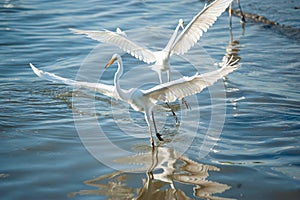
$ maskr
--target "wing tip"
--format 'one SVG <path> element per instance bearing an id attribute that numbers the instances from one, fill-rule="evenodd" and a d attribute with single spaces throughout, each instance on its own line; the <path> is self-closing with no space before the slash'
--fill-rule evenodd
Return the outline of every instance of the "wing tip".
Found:
<path id="1" fill-rule="evenodd" d="M 41 74 L 41 70 L 40 70 L 37 68 L 31 63 L 29 63 L 30 66 L 33 71 L 37 76 L 41 77 L 42 75 Z"/>
<path id="2" fill-rule="evenodd" d="M 68 30 L 75 34 L 79 34 L 80 30 L 72 28 L 69 28 Z"/>
<path id="3" fill-rule="evenodd" d="M 234 58 L 232 55 L 230 58 L 229 57 L 227 61 L 222 67 L 221 69 L 220 67 L 220 72 L 225 76 L 234 71 L 238 69 L 241 65 L 240 62 L 239 64 L 240 59 L 234 59 Z"/>

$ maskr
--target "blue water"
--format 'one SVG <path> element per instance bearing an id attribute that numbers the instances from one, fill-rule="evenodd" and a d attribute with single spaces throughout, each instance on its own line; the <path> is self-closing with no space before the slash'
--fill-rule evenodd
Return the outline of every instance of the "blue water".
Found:
<path id="1" fill-rule="evenodd" d="M 226 112 L 224 125 L 215 145 L 207 155 L 201 156 L 205 132 L 209 126 L 213 102 L 224 103 L 221 97 L 210 98 L 214 91 L 219 95 L 220 90 L 205 90 L 195 97 L 187 99 L 192 105 L 192 111 L 176 104 L 172 105 L 183 122 L 180 129 L 174 126 L 170 113 L 160 131 L 167 140 L 152 155 L 149 146 L 148 131 L 142 114 L 129 110 L 129 114 L 136 125 L 132 130 L 132 134 L 145 137 L 135 138 L 122 132 L 118 126 L 132 124 L 127 118 L 128 106 L 104 96 L 39 79 L 29 68 L 30 61 L 41 69 L 68 78 L 95 79 L 98 73 L 103 73 L 102 81 L 111 85 L 114 69 L 103 72 L 103 68 L 114 48 L 108 46 L 70 32 L 69 28 L 88 30 L 96 30 L 121 28 L 142 43 L 157 46 L 169 37 L 165 32 L 146 34 L 152 30 L 168 30 L 170 34 L 181 17 L 187 22 L 204 7 L 204 1 L 99 1 L 91 0 L 76 2 L 67 0 L 59 1 L 4 1 L 0 2 L 0 86 L 0 151 L 1 155 L 0 180 L 0 191 L 1 199 L 131 199 L 135 198 L 146 199 L 143 195 L 147 193 L 154 199 L 169 198 L 173 195 L 182 196 L 182 199 L 207 199 L 217 197 L 239 199 L 298 199 L 300 195 L 300 139 L 299 135 L 300 123 L 299 85 L 300 77 L 300 41 L 292 37 L 300 26 L 300 9 L 296 1 L 262 1 L 241 2 L 244 11 L 261 15 L 293 28 L 281 30 L 248 20 L 243 31 L 238 17 L 233 17 L 232 42 L 230 38 L 228 13 L 224 13 L 201 39 L 198 46 L 191 53 L 193 58 L 200 61 L 201 56 L 196 50 L 205 50 L 214 62 L 220 62 L 230 47 L 240 59 L 241 67 L 226 78 L 225 83 L 226 98 L 225 103 Z M 100 157 L 108 162 L 114 163 L 114 169 L 97 159 L 84 144 L 79 129 L 88 135 L 95 130 L 93 125 L 99 123 L 114 144 L 127 152 L 115 151 L 108 148 L 101 148 Z M 193 75 L 195 71 L 186 69 L 181 58 L 173 58 L 176 70 L 187 75 Z M 149 79 L 157 81 L 155 73 L 150 70 L 142 76 L 136 77 L 137 82 Z M 129 71 L 141 63 L 125 55 Z M 91 78 L 77 76 L 83 66 L 89 66 Z M 176 154 L 186 146 L 185 136 L 195 138 L 182 156 Z M 129 172 L 115 170 L 126 168 L 129 163 L 141 163 L 149 167 L 138 166 L 129 168 Z M 154 180 L 148 170 L 155 160 L 157 169 L 153 171 Z M 193 120 L 197 113 L 200 113 L 199 127 Z M 110 108 L 116 108 L 115 115 L 119 117 L 117 123 Z M 158 118 L 165 120 L 165 112 L 161 110 Z M 210 67 L 202 66 L 202 70 L 217 69 L 214 65 Z M 95 48 L 97 53 L 89 60 L 89 56 Z M 158 175 L 164 172 L 169 176 L 164 179 Z M 170 146 L 173 137 L 175 146 Z M 217 85 L 224 85 L 221 80 Z"/>

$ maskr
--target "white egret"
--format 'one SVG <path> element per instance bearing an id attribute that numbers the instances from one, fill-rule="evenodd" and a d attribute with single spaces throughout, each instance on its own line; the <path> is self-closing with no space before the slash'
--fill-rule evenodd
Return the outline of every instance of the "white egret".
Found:
<path id="1" fill-rule="evenodd" d="M 160 58 L 156 62 L 152 67 L 152 70 L 156 71 L 159 78 L 161 84 L 162 82 L 162 77 L 161 72 L 167 71 L 168 82 L 170 79 L 170 72 L 169 63 L 168 59 L 162 60 L 160 54 L 166 54 L 163 56 L 169 58 L 168 51 L 170 54 L 170 49 L 178 33 L 180 27 L 184 30 L 184 23 L 182 19 L 180 19 L 177 26 L 174 31 L 168 43 L 163 51 L 155 52 L 153 53 L 145 48 L 142 52 L 141 50 L 141 55 L 139 55 L 138 51 L 133 51 L 136 53 L 131 54 L 141 60 L 148 57 L 154 61 L 143 60 L 148 63 L 155 61 L 153 59 Z M 87 37 L 118 46 L 122 49 L 122 44 L 123 45 L 130 46 L 128 49 L 138 49 L 142 47 L 133 42 L 128 39 L 126 33 L 119 28 L 114 32 L 108 30 L 102 31 L 86 31 L 74 29 L 69 29 L 73 32 L 77 34 L 87 34 Z M 171 111 L 177 125 L 178 121 L 176 114 L 168 103 L 165 103 Z M 183 98 L 182 101 L 188 109 L 190 107 Z M 151 58 L 154 54 L 157 58 Z"/>
<path id="2" fill-rule="evenodd" d="M 111 59 L 105 67 L 106 69 L 116 61 L 118 64 L 118 69 L 114 76 L 114 85 L 109 85 L 98 83 L 92 83 L 75 81 L 60 77 L 50 73 L 39 70 L 32 64 L 30 62 L 30 65 L 35 74 L 40 77 L 55 82 L 75 86 L 83 87 L 123 101 L 131 105 L 132 108 L 137 111 L 143 112 L 149 129 L 150 137 L 150 142 L 153 148 L 154 146 L 154 142 L 152 137 L 151 120 L 152 122 L 157 136 L 159 140 L 163 140 L 157 130 L 154 118 L 153 107 L 159 102 L 173 102 L 178 99 L 180 100 L 187 96 L 193 95 L 200 92 L 205 88 L 211 85 L 234 70 L 238 68 L 239 64 L 236 61 L 232 62 L 230 58 L 222 68 L 201 75 L 197 73 L 193 76 L 187 77 L 186 76 L 179 79 L 155 86 L 147 90 L 143 90 L 136 88 L 132 88 L 128 90 L 120 89 L 119 80 L 123 72 L 123 66 L 121 57 L 117 54 L 114 54 Z"/>
<path id="3" fill-rule="evenodd" d="M 102 31 L 87 31 L 75 29 L 70 29 L 73 33 L 78 34 L 86 34 L 90 38 L 106 43 L 111 44 L 120 48 L 138 59 L 147 63 L 151 63 L 156 62 L 152 67 L 153 70 L 157 72 L 159 77 L 160 83 L 162 83 L 162 77 L 161 72 L 167 71 L 168 81 L 170 81 L 170 77 L 169 58 L 171 50 L 170 50 L 175 40 L 178 33 L 180 27 L 184 30 L 184 22 L 180 18 L 178 24 L 173 33 L 168 43 L 165 48 L 161 51 L 153 52 L 147 49 L 132 41 L 127 37 L 126 33 L 119 28 L 116 29 L 116 33 L 108 30 Z"/>
<path id="4" fill-rule="evenodd" d="M 226 9 L 233 0 L 216 0 L 210 4 L 202 9 L 191 21 L 184 29 L 183 26 L 183 21 L 184 20 L 180 19 L 178 24 L 165 48 L 163 50 L 154 52 L 136 43 L 131 40 L 126 36 L 118 32 L 112 32 L 107 30 L 103 31 L 89 31 L 73 29 L 69 29 L 73 32 L 77 34 L 85 34 L 89 38 L 116 46 L 140 60 L 145 62 L 149 64 L 155 62 L 155 63 L 152 67 L 153 70 L 157 72 L 159 77 L 160 83 L 162 83 L 161 72 L 167 71 L 168 81 L 170 81 L 170 65 L 169 60 L 171 55 L 174 54 L 181 55 L 185 53 L 196 44 L 204 32 L 208 30 L 210 26 L 212 26 L 217 19 Z M 178 35 L 179 27 L 182 27 L 183 31 Z"/>

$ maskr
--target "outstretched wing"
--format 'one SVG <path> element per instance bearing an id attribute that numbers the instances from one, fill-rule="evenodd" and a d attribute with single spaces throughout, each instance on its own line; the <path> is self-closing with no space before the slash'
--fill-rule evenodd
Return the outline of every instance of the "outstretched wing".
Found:
<path id="1" fill-rule="evenodd" d="M 115 93 L 114 90 L 114 86 L 110 85 L 107 85 L 99 83 L 93 83 L 76 81 L 69 79 L 64 78 L 51 73 L 45 72 L 36 68 L 31 62 L 30 65 L 30 66 L 35 74 L 41 78 L 57 83 L 65 84 L 67 85 L 85 88 L 90 90 L 93 91 L 98 92 L 110 97 L 117 98 Z"/>
<path id="2" fill-rule="evenodd" d="M 197 74 L 193 76 L 189 77 L 183 77 L 179 79 L 156 86 L 148 90 L 144 91 L 145 95 L 154 101 L 172 102 L 178 99 L 182 99 L 183 98 L 194 94 L 199 93 L 205 88 L 214 84 L 218 80 L 235 70 L 239 67 L 238 60 L 232 62 L 231 58 L 223 67 L 217 70 L 200 75 Z"/>
<path id="3" fill-rule="evenodd" d="M 156 58 L 152 51 L 149 50 L 135 43 L 126 37 L 126 35 L 118 32 L 113 32 L 108 30 L 102 31 L 89 31 L 74 29 L 70 29 L 73 33 L 78 34 L 82 34 L 86 35 L 86 37 L 105 43 L 113 45 L 120 48 L 121 49 L 129 54 L 130 54 L 138 59 L 147 63 L 152 63 L 156 61 Z"/>
<path id="4" fill-rule="evenodd" d="M 192 47 L 196 44 L 202 35 L 202 34 L 208 30 L 210 26 L 212 26 L 220 15 L 222 14 L 232 1 L 233 0 L 215 0 L 214 2 L 207 6 L 195 16 L 192 20 L 181 33 L 177 38 L 174 43 L 172 50 L 174 54 L 178 54 L 181 55 L 185 53 Z"/>

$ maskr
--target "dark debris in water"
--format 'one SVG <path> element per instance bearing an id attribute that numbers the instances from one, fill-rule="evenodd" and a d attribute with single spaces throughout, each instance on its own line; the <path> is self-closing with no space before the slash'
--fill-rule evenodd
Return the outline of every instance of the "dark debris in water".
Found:
<path id="1" fill-rule="evenodd" d="M 241 10 L 232 9 L 232 14 L 239 17 L 242 17 L 243 14 L 247 22 L 248 21 L 259 23 L 264 25 L 263 26 L 264 28 L 273 29 L 279 33 L 286 36 L 286 37 L 297 40 L 299 43 L 300 41 L 300 29 L 298 28 L 294 28 L 294 27 L 281 24 L 276 21 L 270 20 L 263 16 L 251 13 L 243 12 L 239 11 Z M 299 9 L 299 7 L 294 7 L 294 9 Z"/>
<path id="2" fill-rule="evenodd" d="M 244 17 L 248 20 L 261 23 L 265 24 L 272 25 L 276 26 L 280 24 L 279 23 L 275 21 L 270 20 L 263 16 L 251 13 L 243 12 L 243 13 L 240 10 L 232 9 L 232 14 L 236 16 L 242 17 L 242 13 L 243 14 L 244 14 Z"/>

